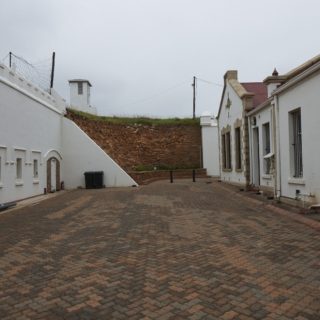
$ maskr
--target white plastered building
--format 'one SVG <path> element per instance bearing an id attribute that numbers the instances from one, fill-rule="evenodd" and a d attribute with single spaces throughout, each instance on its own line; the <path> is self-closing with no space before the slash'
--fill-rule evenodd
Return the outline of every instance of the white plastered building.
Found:
<path id="1" fill-rule="evenodd" d="M 268 87 L 268 100 L 249 113 L 250 133 L 251 140 L 250 147 L 252 183 L 262 189 L 271 187 L 276 197 L 283 200 L 287 200 L 293 203 L 304 206 L 308 204 L 320 203 L 320 128 L 319 124 L 320 114 L 319 104 L 320 98 L 320 54 L 291 71 L 283 75 L 274 74 L 263 81 Z M 267 130 L 269 137 L 269 154 L 265 151 Z M 260 151 L 256 142 L 259 141 Z"/>
<path id="2" fill-rule="evenodd" d="M 98 113 L 97 112 L 96 108 L 91 106 L 90 102 L 91 94 L 91 89 L 92 85 L 91 84 L 88 80 L 82 79 L 71 79 L 73 80 L 69 80 L 70 92 L 70 106 L 72 109 L 96 115 Z"/>
<path id="3" fill-rule="evenodd" d="M 72 121 L 64 117 L 67 104 L 53 89 L 50 95 L 4 65 L 0 63 L 0 204 L 30 197 L 49 192 L 58 191 L 63 186 L 68 189 L 80 187 L 85 187 L 85 180 L 84 173 L 88 171 L 104 171 L 104 178 L 103 182 L 105 186 L 129 186 L 136 185 L 136 182 Z"/>
<path id="4" fill-rule="evenodd" d="M 238 80 L 238 74 L 236 70 L 228 70 L 224 77 L 224 85 L 218 115 L 219 146 L 220 162 L 220 174 L 221 180 L 227 182 L 244 187 L 248 187 L 250 182 L 249 140 L 248 133 L 248 120 L 246 113 L 256 107 L 262 101 L 266 100 L 267 96 L 267 88 L 263 83 L 259 82 L 240 83 Z"/>
<path id="5" fill-rule="evenodd" d="M 218 177 L 220 175 L 219 164 L 219 158 L 218 135 L 218 126 L 217 121 L 214 117 L 210 112 L 204 112 L 200 118 L 201 131 L 202 143 L 202 152 L 203 166 L 207 171 L 207 175 L 214 177 Z"/>

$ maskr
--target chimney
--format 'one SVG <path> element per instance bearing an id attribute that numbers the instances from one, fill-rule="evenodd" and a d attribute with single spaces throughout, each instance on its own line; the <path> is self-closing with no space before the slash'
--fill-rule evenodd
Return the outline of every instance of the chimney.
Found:
<path id="1" fill-rule="evenodd" d="M 281 84 L 285 82 L 285 77 L 280 75 L 279 74 L 276 68 L 274 68 L 274 69 L 271 76 L 268 76 L 263 82 L 267 87 L 268 99 L 272 94 Z"/>
<path id="2" fill-rule="evenodd" d="M 237 80 L 238 78 L 238 71 L 236 70 L 229 70 L 225 73 L 224 78 L 226 80 Z"/>

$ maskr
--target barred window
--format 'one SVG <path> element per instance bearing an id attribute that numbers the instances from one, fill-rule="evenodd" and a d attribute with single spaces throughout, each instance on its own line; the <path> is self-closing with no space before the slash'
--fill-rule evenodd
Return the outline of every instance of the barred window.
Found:
<path id="1" fill-rule="evenodd" d="M 301 108 L 289 113 L 289 118 L 291 129 L 291 138 L 290 136 L 291 144 L 291 165 L 293 177 L 299 178 L 303 176 L 303 172 L 302 149 L 302 141 L 301 120 Z"/>

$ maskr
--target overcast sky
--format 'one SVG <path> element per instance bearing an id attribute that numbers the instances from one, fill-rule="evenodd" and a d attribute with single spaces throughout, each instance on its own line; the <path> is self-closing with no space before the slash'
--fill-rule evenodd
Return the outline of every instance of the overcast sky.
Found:
<path id="1" fill-rule="evenodd" d="M 10 51 L 33 63 L 51 58 L 52 51 L 56 51 L 56 68 L 54 88 L 69 101 L 68 80 L 74 78 L 88 79 L 92 83 L 91 102 L 101 115 L 143 115 L 163 117 L 168 116 L 192 116 L 192 77 L 196 76 L 209 82 L 198 81 L 197 100 L 197 116 L 207 109 L 216 115 L 221 94 L 224 74 L 228 69 L 237 69 L 240 82 L 261 81 L 277 67 L 279 73 L 284 73 L 320 53 L 319 29 L 320 0 L 220 0 L 35 0 L 0 0 L 0 60 Z"/>

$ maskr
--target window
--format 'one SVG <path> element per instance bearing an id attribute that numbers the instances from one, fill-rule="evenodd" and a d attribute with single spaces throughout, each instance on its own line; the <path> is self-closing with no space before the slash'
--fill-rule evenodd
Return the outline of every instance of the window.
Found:
<path id="1" fill-rule="evenodd" d="M 227 168 L 226 167 L 226 156 L 225 152 L 226 154 L 225 149 L 225 134 L 222 134 L 221 137 L 221 143 L 222 155 L 222 159 L 223 169 Z"/>
<path id="2" fill-rule="evenodd" d="M 238 127 L 236 128 L 235 129 L 235 152 L 236 168 L 237 170 L 241 170 L 242 166 L 242 161 L 241 138 L 241 129 L 242 128 Z"/>
<path id="3" fill-rule="evenodd" d="M 222 155 L 223 169 L 231 169 L 231 146 L 230 135 L 230 131 L 223 134 L 222 135 Z"/>
<path id="4" fill-rule="evenodd" d="M 17 158 L 16 161 L 16 179 L 18 180 L 22 179 L 22 158 Z"/>
<path id="5" fill-rule="evenodd" d="M 290 142 L 291 154 L 290 152 L 291 158 L 291 170 L 294 178 L 301 178 L 303 175 L 302 149 L 302 142 L 301 119 L 301 108 L 289 113 Z"/>
<path id="6" fill-rule="evenodd" d="M 33 161 L 33 178 L 38 178 L 38 161 L 39 160 L 35 159 Z"/>
<path id="7" fill-rule="evenodd" d="M 263 124 L 262 129 L 263 133 L 263 156 L 269 155 L 271 151 L 270 138 L 270 122 Z M 271 168 L 271 157 L 270 157 L 265 158 L 264 156 L 264 173 L 266 174 L 270 174 Z"/>
<path id="8" fill-rule="evenodd" d="M 78 84 L 78 94 L 81 95 L 83 94 L 83 84 L 84 83 L 80 82 Z"/>

